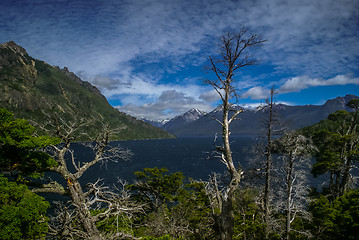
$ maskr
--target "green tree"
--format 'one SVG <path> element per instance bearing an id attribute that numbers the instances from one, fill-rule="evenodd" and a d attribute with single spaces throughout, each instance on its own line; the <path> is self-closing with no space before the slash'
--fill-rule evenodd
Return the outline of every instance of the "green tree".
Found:
<path id="1" fill-rule="evenodd" d="M 138 198 L 145 202 L 150 204 L 152 209 L 157 210 L 162 204 L 176 200 L 177 192 L 183 185 L 183 181 L 184 177 L 182 173 L 178 172 L 170 174 L 168 174 L 168 169 L 164 168 L 156 168 L 146 168 L 142 171 L 138 171 L 134 173 L 136 175 L 137 181 L 133 184 L 128 186 L 129 190 L 136 191 Z"/>
<path id="2" fill-rule="evenodd" d="M 353 239 L 357 239 L 359 235 L 359 190 L 357 189 L 355 190 L 351 190 L 345 193 L 344 195 L 337 198 L 332 201 L 327 197 L 322 195 L 312 201 L 309 208 L 313 216 L 313 224 L 311 224 L 313 230 L 313 234 L 316 239 L 337 240 L 341 239 L 346 240 Z"/>
<path id="3" fill-rule="evenodd" d="M 249 188 L 240 191 L 236 194 L 235 207 L 235 214 L 234 235 L 233 239 L 239 239 L 243 240 L 248 239 L 266 239 L 265 222 L 262 221 L 260 205 L 256 203 L 256 199 L 258 196 L 258 190 Z"/>
<path id="4" fill-rule="evenodd" d="M 30 191 L 27 186 L 13 182 L 9 182 L 5 177 L 0 177 L 0 239 L 38 239 L 44 237 L 48 229 L 47 223 L 48 219 L 46 216 L 46 211 L 50 204 L 43 199 L 43 198 Z"/>
<path id="5" fill-rule="evenodd" d="M 307 136 L 310 136 L 318 149 L 316 156 L 316 163 L 313 165 L 312 172 L 315 177 L 329 172 L 329 185 L 327 191 L 334 198 L 343 195 L 351 186 L 353 182 L 352 180 L 351 171 L 359 158 L 359 129 L 358 124 L 359 120 L 357 111 L 350 113 L 343 110 L 338 111 L 329 115 L 327 119 L 323 120 L 317 124 L 303 129 L 303 133 Z M 355 102 L 350 101 L 348 104 L 355 109 Z"/>
<path id="6" fill-rule="evenodd" d="M 4 108 L 0 108 L 0 171 L 9 175 L 17 182 L 29 182 L 23 177 L 39 177 L 47 170 L 57 163 L 46 153 L 42 150 L 48 145 L 58 143 L 58 139 L 45 136 L 36 136 L 34 127 L 29 124 L 27 120 L 14 118 L 14 115 Z M 0 233 L 1 239 L 37 239 L 43 236 L 47 230 L 47 223 L 48 219 L 44 216 L 49 205 L 43 198 L 30 191 L 27 186 L 8 181 L 7 178 L 1 177 L 0 180 Z"/>
<path id="7" fill-rule="evenodd" d="M 214 239 L 218 237 L 214 229 L 214 220 L 212 214 L 212 210 L 210 206 L 210 201 L 205 190 L 206 184 L 201 181 L 194 181 L 190 179 L 188 180 L 191 181 L 178 191 L 178 196 L 177 198 L 178 204 L 170 209 L 172 213 L 175 213 L 177 218 L 185 218 L 186 222 L 182 225 L 187 227 L 187 239 Z"/>
<path id="8" fill-rule="evenodd" d="M 156 168 L 146 168 L 142 171 L 134 172 L 137 177 L 137 181 L 128 187 L 134 192 L 136 199 L 142 203 L 146 203 L 150 206 L 143 218 L 140 219 L 138 224 L 142 226 L 138 230 L 138 236 L 148 235 L 158 237 L 167 235 L 174 238 L 197 239 L 215 239 L 213 229 L 214 222 L 212 215 L 209 199 L 205 190 L 205 183 L 190 180 L 186 185 L 184 176 L 181 172 L 169 173 L 166 168 Z"/>
<path id="9" fill-rule="evenodd" d="M 142 236 L 147 235 L 159 237 L 167 234 L 173 236 L 183 234 L 183 231 L 179 231 L 179 226 L 182 223 L 177 219 L 173 219 L 169 207 L 170 204 L 174 205 L 177 199 L 179 189 L 183 187 L 183 181 L 184 177 L 182 173 L 179 172 L 170 174 L 167 168 L 161 168 L 156 167 L 152 168 L 144 168 L 143 171 L 138 171 L 134 173 L 137 179 L 134 184 L 128 185 L 128 189 L 132 191 L 135 200 L 141 204 L 146 204 L 146 214 L 139 217 L 136 223 L 140 226 L 137 230 L 138 235 Z"/>
<path id="10" fill-rule="evenodd" d="M 25 176 L 38 177 L 51 167 L 56 165 L 56 162 L 46 153 L 41 149 L 51 144 L 55 144 L 59 142 L 59 139 L 46 136 L 35 136 L 35 128 L 29 124 L 27 120 L 15 118 L 13 114 L 3 108 L 0 108 L 0 170 L 4 172 L 9 172 L 17 178 L 20 176 Z"/>

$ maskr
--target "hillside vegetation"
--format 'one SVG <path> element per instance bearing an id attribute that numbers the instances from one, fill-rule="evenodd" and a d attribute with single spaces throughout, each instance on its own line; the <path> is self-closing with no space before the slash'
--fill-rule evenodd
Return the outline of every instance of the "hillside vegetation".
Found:
<path id="1" fill-rule="evenodd" d="M 61 118 L 69 122 L 85 120 L 92 123 L 82 130 L 92 136 L 97 135 L 102 124 L 107 124 L 114 128 L 124 127 L 126 128 L 114 136 L 112 140 L 139 139 L 162 138 L 172 137 L 166 132 L 134 118 L 113 108 L 99 90 L 88 82 L 83 81 L 65 67 L 64 69 L 52 66 L 42 61 L 33 58 L 28 55 L 26 50 L 12 42 L 0 44 L 0 106 L 7 108 L 18 117 L 29 119 L 39 124 L 40 126 L 50 118 Z"/>

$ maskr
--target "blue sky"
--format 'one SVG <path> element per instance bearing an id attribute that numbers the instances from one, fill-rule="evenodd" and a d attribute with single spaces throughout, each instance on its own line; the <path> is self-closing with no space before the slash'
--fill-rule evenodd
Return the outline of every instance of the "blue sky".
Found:
<path id="1" fill-rule="evenodd" d="M 328 99 L 349 94 L 359 95 L 359 0 L 294 0 L 222 0 L 72 0 L 0 0 L 0 42 L 14 41 L 26 49 L 32 57 L 45 61 L 50 64 L 68 68 L 82 78 L 98 87 L 112 105 L 136 117 L 144 116 L 151 119 L 161 119 L 173 117 L 195 107 L 208 112 L 218 105 L 218 97 L 210 86 L 202 83 L 207 76 L 203 69 L 208 63 L 208 56 L 216 56 L 218 39 L 223 33 L 239 31 L 243 27 L 269 41 L 254 53 L 261 64 L 245 68 L 238 74 L 236 83 L 241 95 L 240 105 L 254 106 L 264 102 L 272 85 L 278 89 L 277 101 L 293 105 L 322 104 Z"/>

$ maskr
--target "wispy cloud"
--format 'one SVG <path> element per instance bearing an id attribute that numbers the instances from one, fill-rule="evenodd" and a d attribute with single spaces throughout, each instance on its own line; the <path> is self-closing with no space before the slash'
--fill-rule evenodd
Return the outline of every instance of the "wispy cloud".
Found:
<path id="1" fill-rule="evenodd" d="M 238 30 L 243 24 L 268 40 L 260 54 L 260 58 L 282 70 L 309 75 L 322 75 L 349 71 L 356 67 L 359 49 L 358 34 L 356 20 L 359 16 L 355 9 L 359 9 L 359 2 L 354 0 L 342 1 L 331 0 L 315 1 L 293 1 L 267 0 L 234 2 L 230 1 L 162 1 L 145 0 L 141 1 L 41 1 L 13 4 L 3 8 L 8 14 L 3 22 L 7 22 L 8 30 L 1 35 L 8 40 L 18 40 L 36 56 L 51 63 L 70 67 L 74 72 L 85 71 L 92 75 L 102 74 L 117 71 L 132 61 L 139 63 L 160 62 L 165 58 L 169 61 L 174 61 L 179 65 L 197 61 L 202 55 L 202 61 L 215 51 L 216 38 L 225 30 Z M 26 9 L 20 5 L 25 3 Z M 211 45 L 211 49 L 205 48 Z"/>
<path id="2" fill-rule="evenodd" d="M 338 75 L 333 78 L 327 79 L 316 78 L 312 78 L 305 76 L 300 77 L 296 77 L 289 79 L 279 88 L 279 92 L 281 93 L 298 92 L 304 89 L 310 88 L 311 87 L 324 86 L 343 85 L 352 84 L 359 85 L 359 78 L 353 78 L 349 76 L 345 75 Z"/>
<path id="3" fill-rule="evenodd" d="M 336 86 L 352 84 L 355 85 L 359 85 L 359 78 L 354 77 L 350 75 L 338 75 L 330 79 L 316 78 L 311 78 L 307 76 L 294 77 L 286 80 L 282 82 L 277 82 L 276 87 L 278 90 L 278 94 L 282 94 L 294 92 L 299 92 L 304 89 L 307 89 L 312 87 L 329 86 Z M 242 100 L 248 98 L 254 100 L 265 99 L 270 96 L 270 89 L 273 85 L 269 86 L 268 84 L 264 86 L 257 86 L 251 87 L 245 92 L 241 96 Z"/>
<path id="4" fill-rule="evenodd" d="M 132 75 L 128 74 L 122 76 L 121 80 L 117 81 L 112 80 L 104 81 L 109 84 L 102 88 L 102 92 L 112 101 L 118 100 L 123 104 L 117 107 L 118 109 L 136 117 L 145 117 L 150 119 L 159 120 L 171 118 L 192 108 L 197 108 L 203 111 L 209 111 L 213 108 L 212 103 L 218 100 L 218 94 L 217 96 L 211 91 L 209 87 L 193 84 L 190 80 L 186 83 L 182 82 L 178 83 L 161 83 L 156 79 L 150 78 L 146 75 Z"/>
<path id="5" fill-rule="evenodd" d="M 350 72 L 357 68 L 356 66 L 359 54 L 353 52 L 359 50 L 357 21 L 359 14 L 355 9 L 359 9 L 359 2 L 354 0 L 342 1 L 334 1 L 330 0 L 318 1 L 287 1 L 273 0 L 271 1 L 255 1 L 248 14 L 249 24 L 252 28 L 257 29 L 261 32 L 268 41 L 264 48 L 266 52 L 261 56 L 266 60 L 277 66 L 277 69 L 281 71 L 290 71 L 298 75 L 313 75 L 325 77 L 335 74 Z"/>
<path id="6" fill-rule="evenodd" d="M 237 31 L 243 26 L 249 27 L 250 31 L 258 34 L 268 40 L 261 50 L 256 52 L 257 59 L 262 60 L 262 64 L 273 67 L 274 71 L 265 76 L 257 76 L 255 71 L 246 73 L 249 80 L 239 83 L 239 88 L 248 90 L 242 94 L 243 98 L 259 99 L 267 97 L 269 82 L 279 76 L 287 75 L 291 76 L 280 88 L 281 93 L 297 91 L 310 87 L 328 85 L 337 82 L 348 84 L 358 79 L 349 77 L 349 73 L 358 72 L 359 56 L 359 33 L 357 24 L 359 4 L 358 0 L 323 0 L 319 1 L 307 0 L 298 1 L 268 0 L 245 0 L 241 1 L 225 0 L 187 0 L 177 1 L 155 0 L 126 0 L 118 1 L 102 0 L 94 1 L 80 0 L 74 1 L 62 0 L 50 1 L 2 0 L 0 4 L 0 8 L 4 14 L 0 15 L 0 42 L 13 40 L 27 49 L 30 55 L 54 65 L 65 66 L 100 88 L 107 98 L 119 98 L 124 105 L 120 108 L 136 115 L 148 113 L 153 116 L 167 109 L 158 101 L 166 93 L 171 93 L 176 100 L 168 112 L 182 111 L 179 102 L 186 106 L 191 102 L 205 109 L 217 100 L 216 95 L 207 88 L 199 85 L 197 81 L 183 83 L 184 75 L 175 80 L 164 79 L 166 75 L 188 70 L 188 66 L 202 66 L 206 64 L 207 56 L 215 54 L 218 38 L 224 31 Z M 187 72 L 189 79 L 198 79 L 198 73 Z M 333 79 L 329 77 L 339 75 Z"/>
<path id="7" fill-rule="evenodd" d="M 260 99 L 264 99 L 270 96 L 270 90 L 266 88 L 264 88 L 260 86 L 256 86 L 251 88 L 243 94 L 242 93 L 241 98 L 250 98 L 256 100 Z"/>
<path id="8" fill-rule="evenodd" d="M 193 97 L 187 96 L 182 92 L 179 92 L 175 90 L 166 90 L 168 91 L 163 91 L 159 97 L 153 101 L 149 103 L 138 105 L 131 103 L 129 103 L 116 107 L 120 110 L 126 112 L 131 115 L 139 118 L 144 117 L 155 120 L 160 120 L 172 118 L 176 116 L 180 113 L 183 113 L 187 111 L 192 108 L 196 108 L 208 112 L 214 108 L 206 102 L 201 100 L 197 100 Z"/>
<path id="9" fill-rule="evenodd" d="M 203 92 L 208 91 L 208 87 L 204 86 L 197 85 L 195 79 L 193 82 L 189 81 L 187 83 L 181 82 L 178 83 L 174 82 L 162 82 L 158 79 L 147 75 L 139 74 L 135 74 L 128 72 L 123 72 L 120 78 L 115 80 L 114 79 L 110 79 L 106 81 L 107 85 L 102 88 L 103 93 L 111 98 L 113 96 L 125 94 L 129 95 L 133 94 L 146 96 L 154 98 L 159 97 L 164 91 L 175 90 L 193 98 L 199 98 Z"/>

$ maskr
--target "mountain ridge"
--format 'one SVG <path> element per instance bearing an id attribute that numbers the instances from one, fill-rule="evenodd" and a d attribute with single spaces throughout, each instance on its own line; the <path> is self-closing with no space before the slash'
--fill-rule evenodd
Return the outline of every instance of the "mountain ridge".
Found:
<path id="1" fill-rule="evenodd" d="M 153 126 L 119 111 L 111 106 L 106 99 L 97 88 L 88 82 L 82 80 L 66 67 L 62 69 L 56 66 L 51 66 L 43 61 L 30 57 L 25 49 L 15 43 L 15 42 L 11 41 L 0 45 L 0 106 L 6 108 L 14 113 L 16 117 L 28 119 L 41 124 L 46 121 L 49 115 L 57 114 L 69 122 L 82 118 L 93 122 L 92 126 L 85 127 L 81 130 L 92 136 L 98 134 L 102 124 L 106 123 L 114 128 L 125 126 L 124 130 L 114 136 L 112 140 L 142 139 L 157 138 L 167 138 L 172 136 L 162 129 L 157 128 Z"/>
<path id="2" fill-rule="evenodd" d="M 292 106 L 279 103 L 280 104 L 275 104 L 275 110 L 281 121 L 286 123 L 286 129 L 291 130 L 297 129 L 314 124 L 326 118 L 329 114 L 333 113 L 337 110 L 345 110 L 349 111 L 353 110 L 345 105 L 352 99 L 359 99 L 358 96 L 348 94 L 345 96 L 327 100 L 323 105 L 304 105 Z M 217 133 L 221 133 L 221 128 L 217 121 L 212 118 L 221 119 L 221 106 L 219 106 L 207 114 L 204 114 L 197 119 L 192 121 L 177 121 L 185 115 L 192 111 L 192 110 L 171 119 L 167 123 L 162 126 L 165 130 L 179 137 L 186 136 L 212 136 Z M 241 135 L 256 135 L 264 133 L 263 124 L 265 108 L 260 106 L 255 109 L 247 108 L 243 108 L 245 111 L 238 116 L 242 120 L 234 121 L 231 125 L 231 130 L 232 134 Z M 240 105 L 233 105 L 234 109 L 242 108 Z"/>

